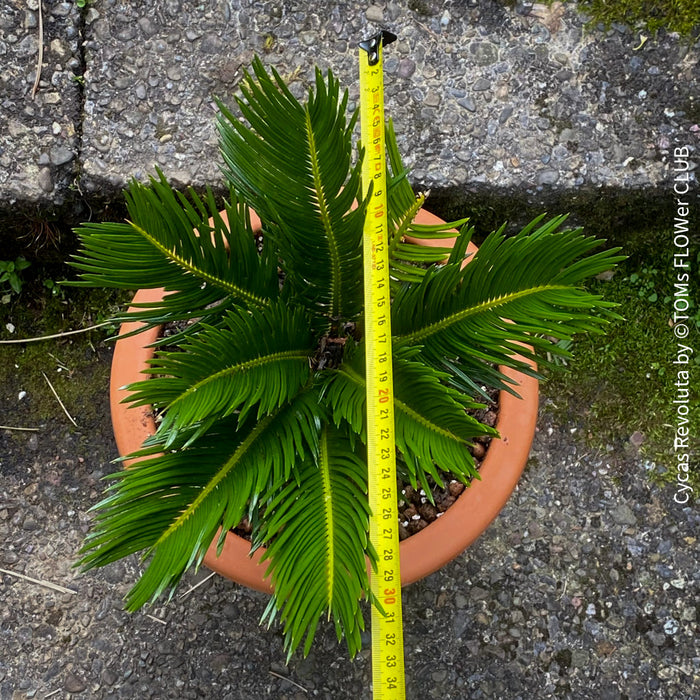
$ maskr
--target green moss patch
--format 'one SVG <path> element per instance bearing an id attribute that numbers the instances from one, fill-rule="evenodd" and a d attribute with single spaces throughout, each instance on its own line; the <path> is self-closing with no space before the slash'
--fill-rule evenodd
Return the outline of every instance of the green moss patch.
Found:
<path id="1" fill-rule="evenodd" d="M 655 260 L 656 267 L 624 264 L 610 281 L 597 280 L 590 285 L 595 291 L 620 304 L 619 312 L 625 320 L 612 322 L 606 335 L 577 339 L 570 345 L 575 358 L 569 362 L 570 375 L 556 368 L 550 372 L 550 381 L 542 386 L 546 402 L 560 417 L 577 422 L 589 445 L 604 452 L 639 453 L 654 478 L 672 481 L 677 477 L 674 437 L 678 420 L 677 397 L 678 365 L 673 365 L 677 356 L 678 342 L 671 327 L 673 295 L 673 273 L 671 255 Z M 688 424 L 692 448 L 693 478 L 697 494 L 700 483 L 700 398 L 697 378 L 700 373 L 700 289 L 697 284 L 692 293 L 690 335 L 684 342 L 696 350 L 688 368 L 694 381 L 690 394 Z"/>
<path id="2" fill-rule="evenodd" d="M 82 433 L 97 425 L 104 414 L 108 392 L 111 343 L 105 341 L 116 329 L 112 324 L 89 332 L 34 342 L 0 345 L 0 425 L 19 427 L 34 427 L 54 429 L 63 425 L 68 432 L 75 430 L 49 386 L 49 381 Z M 24 286 L 19 295 L 13 295 L 8 303 L 0 304 L 0 340 L 11 340 L 58 334 L 95 325 L 109 318 L 126 295 L 103 291 L 66 289 L 44 284 L 48 279 L 39 277 Z M 10 430 L 11 439 L 25 440 L 28 433 Z"/>

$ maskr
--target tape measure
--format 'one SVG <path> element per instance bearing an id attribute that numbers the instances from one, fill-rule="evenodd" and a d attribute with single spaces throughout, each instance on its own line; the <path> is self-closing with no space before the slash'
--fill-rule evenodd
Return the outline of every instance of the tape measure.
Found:
<path id="1" fill-rule="evenodd" d="M 384 104 L 382 47 L 397 38 L 384 30 L 360 45 L 360 105 L 361 139 L 365 152 L 362 170 L 363 196 L 372 188 L 365 221 L 363 242 L 367 409 L 368 490 L 371 513 L 369 536 L 378 556 L 378 568 L 370 577 L 371 591 L 384 612 L 373 605 L 371 618 L 373 695 L 374 700 L 405 700 L 405 689 L 396 471 L 394 428 L 390 280 L 389 276 Z"/>

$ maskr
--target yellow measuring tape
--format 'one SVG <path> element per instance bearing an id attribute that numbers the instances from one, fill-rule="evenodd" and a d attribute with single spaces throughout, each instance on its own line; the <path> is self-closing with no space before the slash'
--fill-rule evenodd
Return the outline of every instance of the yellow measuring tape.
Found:
<path id="1" fill-rule="evenodd" d="M 372 660 L 374 700 L 405 700 L 405 690 L 398 524 L 394 423 L 388 244 L 383 68 L 382 47 L 397 38 L 389 32 L 382 32 L 360 44 L 360 99 L 361 139 L 365 151 L 362 172 L 363 196 L 367 195 L 371 183 L 372 190 L 364 226 L 364 277 L 369 504 L 371 509 L 370 540 L 378 554 L 378 569 L 371 576 L 371 590 L 383 609 L 383 614 L 372 605 Z"/>

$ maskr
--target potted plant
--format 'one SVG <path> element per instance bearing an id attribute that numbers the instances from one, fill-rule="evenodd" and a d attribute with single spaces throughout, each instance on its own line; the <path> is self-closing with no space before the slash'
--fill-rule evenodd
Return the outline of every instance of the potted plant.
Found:
<path id="1" fill-rule="evenodd" d="M 361 157 L 352 157 L 356 113 L 347 118 L 347 97 L 330 71 L 325 79 L 319 71 L 305 103 L 296 99 L 276 72 L 268 73 L 257 59 L 243 81 L 238 117 L 220 103 L 220 142 L 230 194 L 221 213 L 212 194 L 175 193 L 161 173 L 147 185 L 132 183 L 127 194 L 128 222 L 83 224 L 77 231 L 83 244 L 73 263 L 82 273 L 80 284 L 144 290 L 120 320 L 126 321 L 119 343 L 145 332 L 152 357 L 143 361 L 147 377 L 128 385 L 128 410 L 144 427 L 118 439 L 131 467 L 113 474 L 81 553 L 83 569 L 100 566 L 141 551 L 149 564 L 125 600 L 131 611 L 173 589 L 185 571 L 233 546 L 229 531 L 245 519 L 251 524 L 252 550 L 263 563 L 273 592 L 266 618 L 280 614 L 289 654 L 301 644 L 308 654 L 320 616 L 329 615 L 352 656 L 359 648 L 363 621 L 360 602 L 369 592 L 367 565 L 377 558 L 368 540 L 361 238 L 366 204 L 360 194 Z M 612 250 L 590 253 L 601 242 L 562 227 L 563 216 L 544 222 L 542 216 L 513 237 L 493 232 L 463 266 L 471 231 L 465 222 L 418 224 L 414 220 L 424 201 L 409 187 L 390 124 L 387 133 L 390 167 L 389 208 L 397 460 L 402 479 L 418 488 L 450 478 L 466 484 L 480 477 L 468 448 L 475 438 L 498 434 L 470 414 L 491 386 L 517 401 L 517 377 L 537 378 L 534 360 L 567 353 L 553 342 L 583 331 L 598 332 L 613 314 L 611 305 L 579 287 L 583 279 L 608 269 L 619 259 Z M 462 227 L 451 249 L 414 244 L 448 237 L 454 227 Z M 175 324 L 170 336 L 158 337 L 158 327 Z M 486 491 L 498 463 L 478 485 Z M 534 417 L 523 440 L 529 448 Z"/>

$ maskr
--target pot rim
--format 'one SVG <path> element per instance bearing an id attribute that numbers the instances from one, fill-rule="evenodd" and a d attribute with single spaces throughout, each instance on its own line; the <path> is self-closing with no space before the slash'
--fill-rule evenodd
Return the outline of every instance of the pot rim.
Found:
<path id="1" fill-rule="evenodd" d="M 538 383 L 536 379 L 502 366 L 501 371 L 515 381 L 514 387 L 521 399 L 504 390 L 499 393 L 499 408 L 496 426 L 502 437 L 492 440 L 479 470 L 481 479 L 473 481 L 441 516 L 421 531 L 400 542 L 401 583 L 406 585 L 425 577 L 442 567 L 470 546 L 496 517 L 515 488 L 526 464 L 535 430 L 538 407 Z M 159 338 L 160 326 L 132 336 L 118 339 L 114 349 L 110 382 L 110 402 L 114 435 L 120 455 L 124 456 L 138 450 L 146 438 L 157 430 L 150 406 L 130 407 L 123 403 L 128 394 L 124 387 L 142 378 L 155 349 L 151 345 Z M 220 556 L 216 555 L 216 537 L 204 558 L 204 564 L 217 573 L 256 590 L 271 594 L 272 588 L 265 576 L 267 564 L 259 562 L 265 551 L 262 547 L 250 556 L 250 542 L 228 531 Z M 165 293 L 164 289 L 138 289 L 131 304 L 159 301 Z M 419 223 L 432 224 L 445 222 L 422 209 L 416 218 Z M 412 240 L 417 243 L 438 246 L 450 246 L 455 243 L 455 238 L 438 240 Z M 122 336 L 142 326 L 141 322 L 126 322 L 119 328 Z M 253 226 L 259 226 L 259 219 L 251 212 Z M 468 252 L 474 253 L 477 247 L 470 243 Z M 535 363 L 520 357 L 533 367 Z"/>

